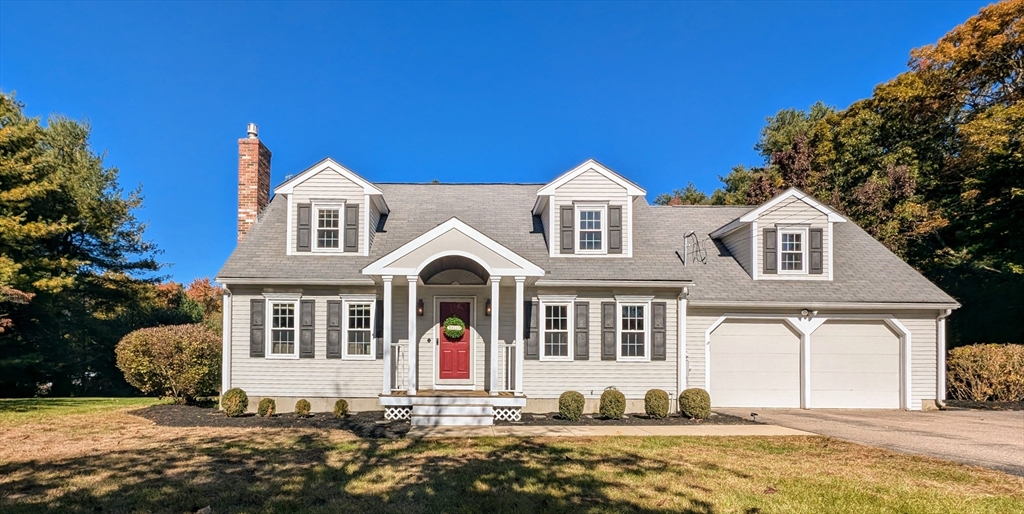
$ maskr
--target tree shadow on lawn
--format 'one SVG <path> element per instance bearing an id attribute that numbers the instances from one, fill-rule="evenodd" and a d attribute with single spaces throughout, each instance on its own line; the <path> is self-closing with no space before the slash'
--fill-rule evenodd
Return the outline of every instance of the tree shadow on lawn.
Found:
<path id="1" fill-rule="evenodd" d="M 597 451 L 584 444 L 570 447 L 521 439 L 376 441 L 359 440 L 332 442 L 324 434 L 308 433 L 283 444 L 237 437 L 177 438 L 153 448 L 124 450 L 66 460 L 0 464 L 0 510 L 12 513 L 191 512 L 210 504 L 214 513 L 243 512 L 551 512 L 588 511 L 713 513 L 713 506 L 696 495 L 707 492 L 706 487 L 681 485 L 706 481 L 667 457 L 643 455 L 625 444 Z"/>

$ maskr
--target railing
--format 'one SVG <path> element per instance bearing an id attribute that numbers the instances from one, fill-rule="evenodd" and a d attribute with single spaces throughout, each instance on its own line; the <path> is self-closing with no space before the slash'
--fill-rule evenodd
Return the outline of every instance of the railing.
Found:
<path id="1" fill-rule="evenodd" d="M 511 392 L 515 390 L 515 381 L 516 373 L 515 369 L 516 363 L 516 348 L 514 344 L 500 344 L 501 350 L 500 354 L 501 358 L 499 369 L 499 382 L 501 390 L 505 392 Z"/>
<path id="2" fill-rule="evenodd" d="M 408 344 L 404 343 L 391 343 L 391 387 L 392 391 L 405 391 L 408 387 Z"/>

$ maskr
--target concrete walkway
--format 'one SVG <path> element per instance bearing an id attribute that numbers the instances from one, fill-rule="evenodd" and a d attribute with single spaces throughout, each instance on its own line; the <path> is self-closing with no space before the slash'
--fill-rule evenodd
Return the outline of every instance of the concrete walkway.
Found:
<path id="1" fill-rule="evenodd" d="M 417 438 L 476 437 L 581 437 L 604 436 L 778 436 L 815 435 L 808 432 L 772 425 L 722 425 L 676 426 L 667 425 L 655 426 L 541 426 L 501 425 L 499 426 L 449 426 L 431 427 L 413 426 L 408 433 L 408 437 Z"/>

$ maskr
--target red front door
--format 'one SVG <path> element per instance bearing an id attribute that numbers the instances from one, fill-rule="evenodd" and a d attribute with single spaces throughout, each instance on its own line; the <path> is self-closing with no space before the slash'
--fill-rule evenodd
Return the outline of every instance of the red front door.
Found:
<path id="1" fill-rule="evenodd" d="M 439 309 L 440 334 L 439 341 L 439 378 L 444 380 L 453 379 L 470 379 L 470 302 L 440 302 Z M 459 318 L 465 324 L 466 328 L 461 337 L 456 339 L 449 338 L 445 334 L 445 320 L 453 316 Z"/>

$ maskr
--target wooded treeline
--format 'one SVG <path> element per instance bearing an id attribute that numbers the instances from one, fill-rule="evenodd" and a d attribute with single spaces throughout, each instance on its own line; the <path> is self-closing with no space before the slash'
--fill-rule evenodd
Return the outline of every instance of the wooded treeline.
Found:
<path id="1" fill-rule="evenodd" d="M 765 161 L 754 167 L 739 165 L 721 178 L 722 187 L 707 195 L 692 184 L 656 199 L 659 204 L 759 204 L 790 187 L 800 188 L 842 212 L 964 304 L 951 318 L 951 346 L 982 342 L 1024 342 L 1024 100 L 1024 0 L 1012 0 L 988 6 L 934 44 L 911 51 L 908 71 L 875 88 L 872 96 L 841 110 L 818 102 L 807 109 L 784 109 L 767 119 L 755 148 Z"/>
<path id="2" fill-rule="evenodd" d="M 24 116 L 24 106 L 10 94 L 0 93 L 0 397 L 48 395 L 96 395 L 135 394 L 115 365 L 114 345 L 128 332 L 141 327 L 206 321 L 219 331 L 220 289 L 201 278 L 187 287 L 171 282 L 161 283 L 156 246 L 144 238 L 145 225 L 134 216 L 142 201 L 141 190 L 123 191 L 117 183 L 118 169 L 103 166 L 103 156 L 93 152 L 89 145 L 89 123 L 53 115 L 44 126 L 40 120 Z"/>

